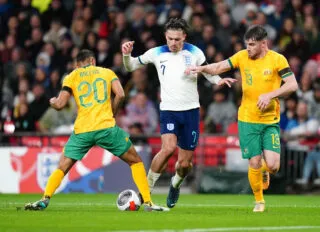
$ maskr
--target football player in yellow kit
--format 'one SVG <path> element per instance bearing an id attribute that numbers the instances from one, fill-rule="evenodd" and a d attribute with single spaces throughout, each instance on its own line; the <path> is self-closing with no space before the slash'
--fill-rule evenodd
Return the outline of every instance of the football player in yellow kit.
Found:
<path id="1" fill-rule="evenodd" d="M 256 201 L 253 212 L 263 212 L 265 209 L 265 203 L 263 195 L 263 190 L 268 188 L 269 184 L 269 173 L 274 174 L 279 170 L 280 164 L 280 131 L 279 127 L 280 115 L 280 105 L 278 97 L 286 95 L 297 90 L 298 85 L 286 59 L 283 55 L 268 49 L 267 42 L 267 32 L 262 26 L 252 26 L 246 32 L 244 38 L 246 45 L 246 49 L 238 52 L 226 60 L 216 63 L 209 64 L 204 66 L 194 66 L 187 69 L 185 73 L 204 73 L 216 75 L 237 67 L 240 71 L 242 79 L 242 92 L 243 90 L 241 105 L 238 112 L 238 124 L 241 152 L 242 150 L 242 157 L 249 160 L 248 178 Z M 281 85 L 282 81 L 285 84 Z"/>
<path id="2" fill-rule="evenodd" d="M 48 180 L 42 199 L 33 203 L 29 203 L 25 205 L 25 210 L 41 210 L 47 208 L 50 199 L 60 184 L 63 178 L 77 161 L 82 159 L 91 147 L 95 145 L 102 147 L 121 159 L 129 165 L 131 169 L 133 179 L 139 190 L 144 202 L 144 209 L 147 211 L 167 211 L 170 209 L 154 205 L 151 200 L 150 193 L 147 181 L 144 165 L 131 142 L 128 134 L 116 125 L 114 116 L 117 112 L 124 97 L 124 92 L 119 80 L 115 73 L 109 69 L 95 66 L 96 63 L 94 53 L 89 50 L 81 50 L 76 58 L 77 68 L 64 78 L 62 88 L 58 97 L 54 97 L 50 99 L 50 105 L 57 110 L 61 110 L 67 103 L 72 94 L 78 107 L 78 114 L 75 123 L 73 132 L 65 146 L 59 162 L 58 168 L 52 173 Z M 111 91 L 115 96 L 111 102 Z"/>

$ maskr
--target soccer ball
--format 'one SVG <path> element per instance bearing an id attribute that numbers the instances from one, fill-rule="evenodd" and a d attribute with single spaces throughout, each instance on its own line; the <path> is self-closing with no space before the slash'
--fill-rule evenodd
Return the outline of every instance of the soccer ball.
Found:
<path id="1" fill-rule="evenodd" d="M 123 191 L 118 195 L 117 202 L 117 206 L 119 210 L 124 211 L 138 211 L 141 205 L 141 201 L 137 193 L 134 191 L 130 189 L 128 189 Z"/>

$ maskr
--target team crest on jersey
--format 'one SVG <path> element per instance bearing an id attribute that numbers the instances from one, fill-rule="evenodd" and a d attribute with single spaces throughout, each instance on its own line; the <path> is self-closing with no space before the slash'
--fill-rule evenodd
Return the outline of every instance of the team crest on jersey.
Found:
<path id="1" fill-rule="evenodd" d="M 192 64 L 192 60 L 191 56 L 183 55 L 185 62 L 186 66 L 190 66 Z"/>
<path id="2" fill-rule="evenodd" d="M 271 75 L 272 74 L 272 70 L 270 69 L 266 69 L 263 71 L 263 75 Z"/>
<path id="3" fill-rule="evenodd" d="M 174 130 L 174 124 L 172 123 L 168 123 L 167 125 L 167 129 L 170 131 Z"/>

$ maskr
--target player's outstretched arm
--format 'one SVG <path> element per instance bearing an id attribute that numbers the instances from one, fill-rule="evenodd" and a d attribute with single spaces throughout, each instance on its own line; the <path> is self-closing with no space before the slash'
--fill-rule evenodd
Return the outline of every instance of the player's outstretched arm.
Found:
<path id="1" fill-rule="evenodd" d="M 212 84 L 216 84 L 220 86 L 226 85 L 230 88 L 233 83 L 237 81 L 236 79 L 230 78 L 222 78 L 218 75 L 211 75 L 206 73 L 202 73 L 208 81 L 212 83 Z"/>
<path id="2" fill-rule="evenodd" d="M 68 102 L 71 96 L 70 92 L 63 89 L 60 92 L 58 97 L 54 97 L 49 100 L 51 107 L 52 107 L 57 110 L 60 110 L 64 108 Z"/>
<path id="3" fill-rule="evenodd" d="M 138 58 L 135 58 L 131 56 L 131 51 L 132 53 L 134 41 L 129 41 L 124 43 L 123 42 L 122 47 L 123 63 L 126 70 L 130 72 L 135 70 L 141 67 L 142 65 Z"/>
<path id="4" fill-rule="evenodd" d="M 221 78 L 218 83 L 219 86 L 227 85 L 230 89 L 231 87 L 231 85 L 236 82 L 237 82 L 237 80 L 232 78 Z"/>
<path id="5" fill-rule="evenodd" d="M 197 73 L 201 73 L 213 75 L 217 75 L 227 71 L 231 69 L 231 66 L 228 60 L 226 60 L 216 63 L 209 64 L 202 66 L 191 66 L 187 68 L 185 72 L 187 75 Z"/>
<path id="6" fill-rule="evenodd" d="M 123 101 L 125 97 L 125 94 L 122 86 L 119 80 L 118 79 L 113 81 L 111 87 L 112 91 L 115 95 L 115 96 L 112 102 L 112 110 L 115 117 L 117 114 L 121 104 Z"/>
<path id="7" fill-rule="evenodd" d="M 269 104 L 271 100 L 272 99 L 278 97 L 285 96 L 297 90 L 298 89 L 298 85 L 295 77 L 294 74 L 291 74 L 291 75 L 283 79 L 284 83 L 280 88 L 268 93 L 260 95 L 258 99 L 257 105 L 260 110 L 264 110 Z"/>

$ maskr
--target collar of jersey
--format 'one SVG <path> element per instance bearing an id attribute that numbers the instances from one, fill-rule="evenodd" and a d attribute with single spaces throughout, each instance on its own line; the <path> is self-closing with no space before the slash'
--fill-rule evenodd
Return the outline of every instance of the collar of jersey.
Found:
<path id="1" fill-rule="evenodd" d="M 90 64 L 80 67 L 82 68 L 86 68 L 92 65 Z"/>

